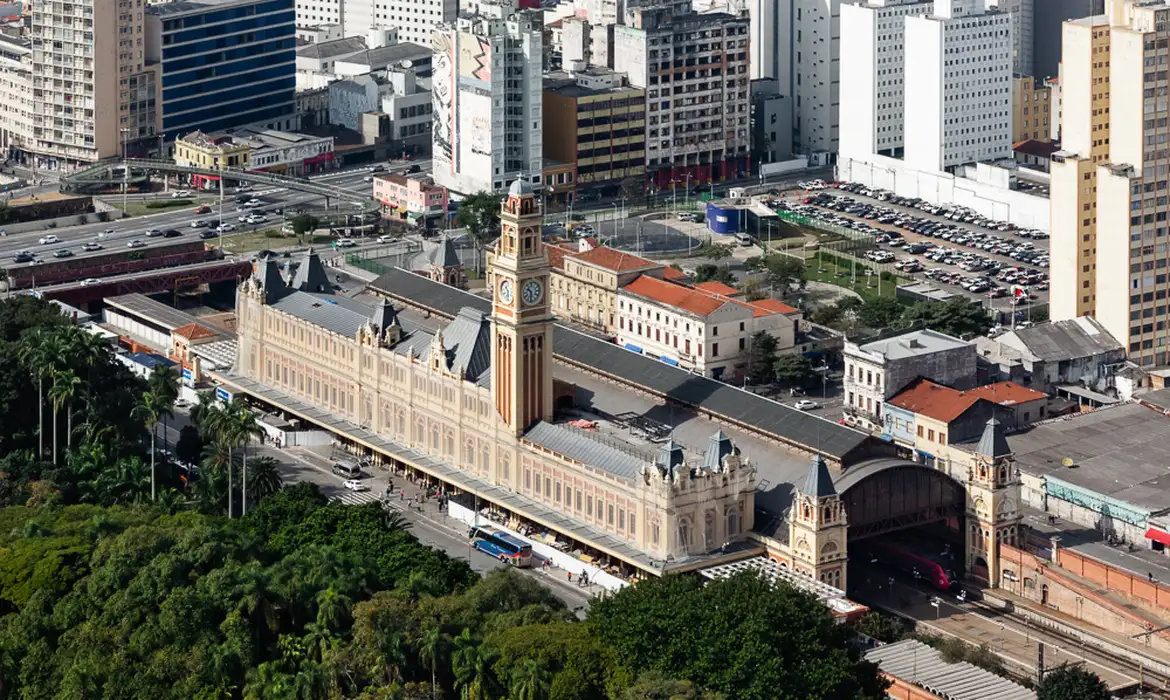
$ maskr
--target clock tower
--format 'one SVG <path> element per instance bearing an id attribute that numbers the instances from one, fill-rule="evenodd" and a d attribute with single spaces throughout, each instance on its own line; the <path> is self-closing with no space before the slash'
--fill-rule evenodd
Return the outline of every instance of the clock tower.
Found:
<path id="1" fill-rule="evenodd" d="M 542 221 L 533 187 L 519 178 L 511 186 L 501 209 L 501 232 L 490 278 L 493 282 L 492 388 L 497 413 L 515 436 L 520 435 L 535 422 L 552 417 L 552 337 L 553 321 L 549 305 L 549 263 L 541 238 Z"/>

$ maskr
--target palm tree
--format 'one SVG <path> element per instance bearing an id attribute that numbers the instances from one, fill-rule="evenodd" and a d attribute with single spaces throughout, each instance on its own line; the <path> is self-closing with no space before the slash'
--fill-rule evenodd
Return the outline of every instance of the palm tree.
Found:
<path id="1" fill-rule="evenodd" d="M 432 674 L 431 688 L 432 692 L 432 698 L 436 698 L 436 675 L 438 666 L 443 664 L 451 640 L 450 636 L 444 633 L 441 627 L 436 625 L 425 632 L 419 641 L 418 655 L 421 662 Z"/>
<path id="2" fill-rule="evenodd" d="M 332 586 L 319 592 L 316 597 L 318 607 L 316 624 L 331 630 L 338 630 L 343 626 L 347 619 L 353 604 L 350 598 L 340 593 Z"/>
<path id="3" fill-rule="evenodd" d="M 73 414 L 72 405 L 82 388 L 83 382 L 72 369 L 64 369 L 53 374 L 53 383 L 49 392 L 51 400 L 54 406 L 54 416 L 61 405 L 65 406 L 67 421 L 67 450 L 72 450 L 72 442 L 73 426 L 72 422 Z M 54 417 L 54 463 L 56 463 L 56 421 Z"/>
<path id="4" fill-rule="evenodd" d="M 164 451 L 168 445 L 166 422 L 169 418 L 173 418 L 173 410 L 175 402 L 179 395 L 179 388 L 176 375 L 170 367 L 157 364 L 148 377 L 148 391 L 156 396 L 166 409 L 161 416 L 163 423 Z"/>
<path id="5" fill-rule="evenodd" d="M 205 506 L 213 509 L 218 507 L 222 501 L 223 494 L 220 488 L 226 477 L 227 486 L 228 518 L 232 518 L 232 475 L 234 471 L 235 461 L 230 444 L 219 437 L 204 445 L 200 479 L 196 483 L 196 489 Z"/>
<path id="6" fill-rule="evenodd" d="M 242 463 L 243 477 L 242 514 L 247 515 L 247 451 L 248 443 L 254 438 L 263 434 L 263 430 L 258 424 L 253 413 L 241 399 L 235 398 L 224 409 L 224 415 L 220 428 L 230 443 L 242 445 L 243 449 L 243 459 Z"/>
<path id="7" fill-rule="evenodd" d="M 514 668 L 511 681 L 511 700 L 545 700 L 548 696 L 551 683 L 549 671 L 536 659 L 530 657 L 524 659 L 521 664 Z"/>
<path id="8" fill-rule="evenodd" d="M 101 471 L 93 487 L 103 505 L 112 505 L 116 503 L 131 502 L 136 503 L 140 502 L 150 482 L 146 466 L 139 458 L 133 457 L 126 459 L 120 460 L 115 467 Z"/>
<path id="9" fill-rule="evenodd" d="M 164 404 L 164 399 L 152 391 L 148 390 L 141 395 L 140 401 L 134 409 L 136 415 L 150 432 L 151 436 L 151 500 L 155 499 L 155 476 L 157 425 L 163 415 L 170 412 L 170 407 Z"/>
<path id="10" fill-rule="evenodd" d="M 212 390 L 198 391 L 196 402 L 189 411 L 190 420 L 209 440 L 213 431 L 208 429 L 215 423 L 216 414 L 221 411 L 219 401 Z"/>
<path id="11" fill-rule="evenodd" d="M 267 456 L 262 456 L 253 459 L 251 473 L 246 476 L 248 488 L 244 489 L 246 493 L 251 490 L 253 500 L 257 502 L 283 488 L 283 480 L 278 468 L 278 463 L 274 458 Z"/>
<path id="12" fill-rule="evenodd" d="M 375 665 L 371 672 L 381 670 L 385 672 L 387 683 L 392 685 L 401 679 L 401 667 L 407 661 L 403 635 L 398 631 L 383 631 L 379 636 L 374 657 L 372 660 Z"/>
<path id="13" fill-rule="evenodd" d="M 495 654 L 484 648 L 478 640 L 472 636 L 470 630 L 465 628 L 461 634 L 454 641 L 455 651 L 452 657 L 456 680 L 456 686 L 459 690 L 461 700 L 490 700 L 495 694 L 495 680 L 491 670 L 495 660 Z"/>
<path id="14" fill-rule="evenodd" d="M 44 381 L 50 374 L 55 363 L 60 360 L 62 348 L 59 338 L 52 332 L 42 329 L 38 329 L 22 339 L 19 350 L 20 361 L 38 381 L 38 425 L 38 456 L 43 458 L 44 454 L 43 440 L 44 436 L 43 424 L 44 412 Z"/>

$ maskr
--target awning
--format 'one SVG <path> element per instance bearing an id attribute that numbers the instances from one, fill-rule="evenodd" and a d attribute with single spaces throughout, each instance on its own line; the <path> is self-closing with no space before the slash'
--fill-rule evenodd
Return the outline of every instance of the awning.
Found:
<path id="1" fill-rule="evenodd" d="M 1148 539 L 1153 540 L 1167 546 L 1170 546 L 1170 534 L 1159 529 L 1151 527 L 1147 531 L 1144 536 Z"/>
<path id="2" fill-rule="evenodd" d="M 641 354 L 644 351 L 639 347 L 629 343 L 624 344 L 625 349 Z"/>
<path id="3" fill-rule="evenodd" d="M 674 366 L 678 366 L 679 363 L 676 359 L 665 356 L 661 356 L 659 359 L 663 362 L 670 365 Z"/>

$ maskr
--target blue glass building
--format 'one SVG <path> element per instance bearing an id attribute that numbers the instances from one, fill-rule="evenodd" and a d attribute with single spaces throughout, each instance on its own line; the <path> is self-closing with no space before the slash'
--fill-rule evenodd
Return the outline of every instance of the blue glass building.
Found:
<path id="1" fill-rule="evenodd" d="M 147 10 L 147 54 L 157 61 L 161 131 L 168 142 L 194 130 L 213 132 L 256 123 L 274 129 L 295 129 L 295 0 L 182 0 L 150 5 Z"/>

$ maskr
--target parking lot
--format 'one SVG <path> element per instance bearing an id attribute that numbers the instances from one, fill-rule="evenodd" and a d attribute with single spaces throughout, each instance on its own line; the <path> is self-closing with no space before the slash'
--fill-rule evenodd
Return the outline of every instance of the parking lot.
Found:
<path id="1" fill-rule="evenodd" d="M 896 196 L 889 192 L 868 190 L 860 185 L 845 183 L 837 187 L 827 186 L 799 200 L 786 202 L 785 206 L 793 212 L 871 236 L 877 248 L 862 255 L 875 263 L 890 265 L 908 276 L 934 280 L 940 288 L 1005 307 L 1010 305 L 1024 311 L 1031 305 L 1047 303 L 1048 275 L 1047 233 L 1018 229 L 1007 222 L 988 220 L 965 208 L 941 206 Z"/>

